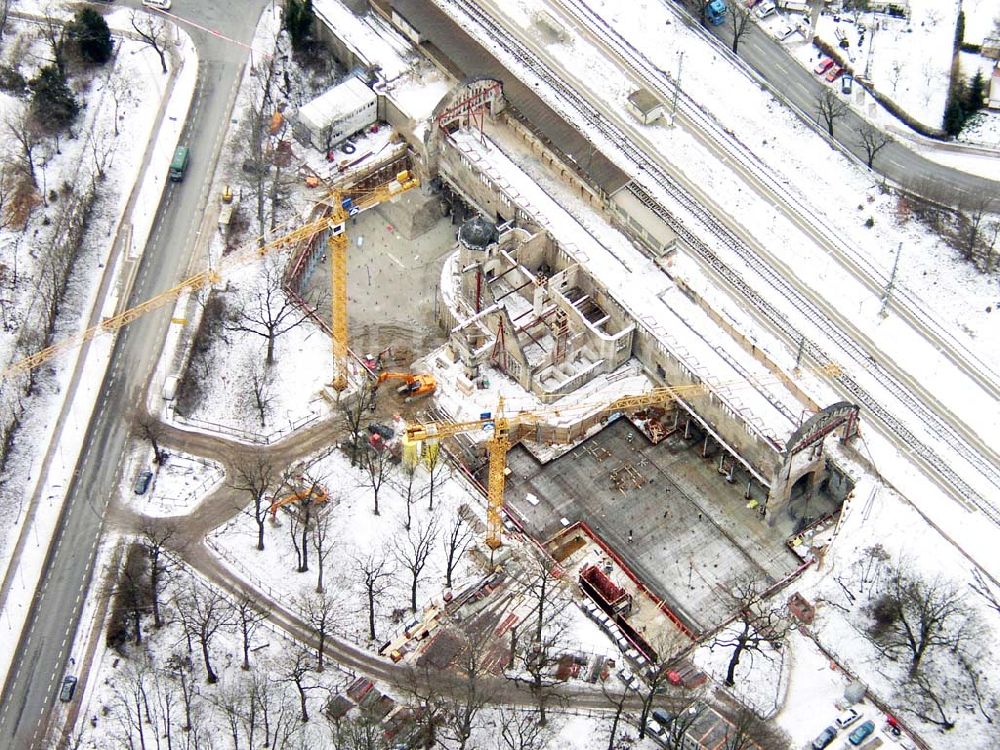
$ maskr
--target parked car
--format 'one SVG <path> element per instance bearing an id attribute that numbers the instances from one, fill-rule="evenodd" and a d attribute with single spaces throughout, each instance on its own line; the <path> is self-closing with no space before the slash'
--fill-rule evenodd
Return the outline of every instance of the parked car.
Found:
<path id="1" fill-rule="evenodd" d="M 830 69 L 826 76 L 826 80 L 831 83 L 837 80 L 844 73 L 844 69 L 841 67 L 836 65 Z"/>
<path id="2" fill-rule="evenodd" d="M 70 675 L 66 675 L 63 680 L 59 696 L 59 700 L 63 702 L 69 702 L 74 696 L 78 680 L 77 676 Z"/>
<path id="3" fill-rule="evenodd" d="M 655 719 L 650 718 L 647 722 L 647 731 L 650 733 L 659 737 L 664 737 L 666 734 L 666 728 Z"/>
<path id="4" fill-rule="evenodd" d="M 152 472 L 148 471 L 145 471 L 140 473 L 135 482 L 134 487 L 134 493 L 137 495 L 144 495 L 150 484 L 152 477 Z"/>
<path id="5" fill-rule="evenodd" d="M 776 30 L 776 34 L 779 40 L 784 41 L 794 34 L 798 30 L 795 26 L 785 23 Z"/>
<path id="6" fill-rule="evenodd" d="M 852 91 L 853 85 L 853 76 L 850 74 L 845 74 L 841 80 L 841 86 L 842 92 L 846 95 L 850 95 Z"/>
<path id="7" fill-rule="evenodd" d="M 823 57 L 814 69 L 814 73 L 818 75 L 823 75 L 835 64 L 833 59 L 828 57 Z"/>
<path id="8" fill-rule="evenodd" d="M 654 708 L 652 711 L 653 718 L 664 727 L 669 727 L 673 721 L 674 717 L 671 713 L 661 708 Z"/>
<path id="9" fill-rule="evenodd" d="M 171 6 L 171 0 L 142 0 L 142 4 L 145 6 L 150 7 L 164 11 L 168 11 Z"/>
<path id="10" fill-rule="evenodd" d="M 837 729 L 833 726 L 827 726 L 814 740 L 812 744 L 813 750 L 822 750 L 832 743 L 837 734 Z"/>
<path id="11" fill-rule="evenodd" d="M 774 2 L 771 0 L 763 0 L 754 8 L 754 13 L 762 20 L 768 16 L 776 12 L 776 8 Z"/>
<path id="12" fill-rule="evenodd" d="M 623 667 L 618 673 L 618 674 L 622 681 L 628 688 L 637 689 L 638 685 L 637 679 L 633 672 L 627 667 Z"/>
<path id="13" fill-rule="evenodd" d="M 852 731 L 848 738 L 850 743 L 855 746 L 859 745 L 873 733 L 875 729 L 875 725 L 873 721 L 870 720 L 865 722 Z"/>
<path id="14" fill-rule="evenodd" d="M 854 708 L 848 708 L 837 718 L 836 723 L 838 727 L 842 729 L 849 726 L 861 718 L 861 714 Z"/>

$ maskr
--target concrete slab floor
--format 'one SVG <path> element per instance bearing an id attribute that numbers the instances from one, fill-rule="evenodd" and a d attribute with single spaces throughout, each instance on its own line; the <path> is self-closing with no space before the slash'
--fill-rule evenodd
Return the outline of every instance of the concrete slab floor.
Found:
<path id="1" fill-rule="evenodd" d="M 717 472 L 713 461 L 700 458 L 699 443 L 690 444 L 677 435 L 655 446 L 626 420 L 621 418 L 561 458 L 543 467 L 521 446 L 508 454 L 507 504 L 522 518 L 529 533 L 546 540 L 562 529 L 565 522 L 585 521 L 625 562 L 644 583 L 696 631 L 707 629 L 727 618 L 731 606 L 724 590 L 741 575 L 753 575 L 774 581 L 795 569 L 799 560 L 785 547 L 783 534 L 768 527 L 755 511 L 746 508 L 741 487 L 727 483 Z"/>
<path id="2" fill-rule="evenodd" d="M 395 357 L 387 362 L 390 367 L 405 370 L 411 361 L 445 342 L 445 337 L 436 322 L 437 289 L 444 260 L 454 247 L 456 229 L 447 216 L 441 218 L 426 232 L 412 239 L 401 236 L 377 207 L 357 216 L 348 224 L 348 307 L 350 346 L 357 354 L 377 353 L 392 345 Z M 306 283 L 310 298 L 326 300 L 319 308 L 320 315 L 329 322 L 329 263 L 321 262 Z"/>

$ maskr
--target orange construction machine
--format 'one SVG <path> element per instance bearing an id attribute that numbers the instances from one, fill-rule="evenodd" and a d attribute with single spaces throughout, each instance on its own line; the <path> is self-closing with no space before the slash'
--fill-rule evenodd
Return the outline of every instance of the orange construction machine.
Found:
<path id="1" fill-rule="evenodd" d="M 394 379 L 403 381 L 402 385 L 397 388 L 397 393 L 404 396 L 408 399 L 432 395 L 436 389 L 436 379 L 430 374 L 420 374 L 414 375 L 409 373 L 389 372 L 381 372 L 376 381 L 376 387 L 386 380 Z"/>

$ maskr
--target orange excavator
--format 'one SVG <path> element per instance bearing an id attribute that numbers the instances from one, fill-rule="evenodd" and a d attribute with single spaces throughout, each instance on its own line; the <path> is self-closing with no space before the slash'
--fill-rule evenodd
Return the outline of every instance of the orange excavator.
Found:
<path id="1" fill-rule="evenodd" d="M 329 498 L 327 490 L 315 483 L 307 488 L 303 488 L 282 497 L 273 499 L 269 510 L 273 520 L 276 516 L 278 509 L 291 503 L 300 503 L 307 500 L 312 504 L 319 504 L 327 502 Z"/>
<path id="2" fill-rule="evenodd" d="M 376 387 L 387 380 L 402 380 L 403 384 L 397 388 L 397 393 L 409 399 L 424 397 L 433 394 L 436 389 L 436 380 L 431 374 L 415 374 L 396 372 L 381 372 L 376 381 Z"/>

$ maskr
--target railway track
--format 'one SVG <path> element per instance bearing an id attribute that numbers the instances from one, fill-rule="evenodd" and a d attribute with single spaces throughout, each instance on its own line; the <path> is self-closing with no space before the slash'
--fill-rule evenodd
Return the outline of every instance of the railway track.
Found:
<path id="1" fill-rule="evenodd" d="M 439 5 L 449 7 L 467 23 L 484 28 L 496 48 L 549 87 L 559 98 L 568 121 L 582 121 L 615 144 L 622 156 L 651 179 L 678 207 L 751 270 L 774 291 L 790 301 L 800 315 L 826 337 L 844 356 L 839 363 L 846 359 L 869 374 L 896 401 L 926 425 L 966 463 L 994 487 L 1000 488 L 999 461 L 987 459 L 988 448 L 966 429 L 949 424 L 900 382 L 904 374 L 894 375 L 861 344 L 836 325 L 807 296 L 749 247 L 735 232 L 704 207 L 659 164 L 650 160 L 626 131 L 596 111 L 590 102 L 556 75 L 536 55 L 471 0 L 438 0 Z M 974 506 L 996 524 L 1000 525 L 1000 507 L 986 498 L 957 472 L 952 464 L 931 447 L 850 374 L 844 372 L 834 379 L 839 388 L 877 420 L 941 485 L 967 507 Z M 694 253 L 794 346 L 802 342 L 805 353 L 821 366 L 832 363 L 836 360 L 747 282 L 741 272 L 730 265 L 676 215 L 633 181 L 628 188 L 669 225 Z"/>
<path id="2" fill-rule="evenodd" d="M 779 177 L 743 143 L 682 89 L 677 88 L 678 112 L 711 139 L 711 147 L 754 182 L 786 204 L 785 215 L 831 254 L 875 295 L 881 295 L 888 282 L 886 272 L 840 238 L 838 230 L 830 226 L 825 216 L 815 211 L 808 197 Z M 974 352 L 959 342 L 929 313 L 925 302 L 903 284 L 895 283 L 891 307 L 924 333 L 940 352 L 994 398 L 1000 399 L 1000 374 Z M 642 52 L 621 36 L 597 13 L 582 0 L 547 0 L 550 4 L 559 8 L 589 32 L 601 35 L 596 41 L 623 63 L 641 74 L 643 83 L 667 103 L 674 97 L 676 85 L 674 77 L 656 65 Z"/>

